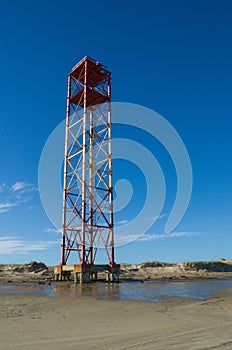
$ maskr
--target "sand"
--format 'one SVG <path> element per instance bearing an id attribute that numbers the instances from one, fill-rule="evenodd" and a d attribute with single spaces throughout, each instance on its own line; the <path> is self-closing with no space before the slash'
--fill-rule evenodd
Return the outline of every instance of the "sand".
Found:
<path id="1" fill-rule="evenodd" d="M 69 350 L 104 349 L 108 350 L 145 349 L 170 350 L 175 349 L 181 350 L 232 349 L 232 289 L 227 289 L 213 296 L 210 300 L 204 301 L 176 298 L 159 303 L 128 301 L 120 301 L 98 300 L 90 297 L 70 298 L 66 297 L 56 298 L 51 298 L 32 295 L 1 295 L 0 322 L 0 350 L 18 349 L 49 350 Z"/>
<path id="2" fill-rule="evenodd" d="M 142 350 L 181 350 L 232 349 L 232 289 L 227 288 L 206 301 L 195 300 L 180 298 L 173 298 L 161 303 L 155 303 L 135 301 L 121 301 L 99 300 L 84 296 L 50 298 L 36 295 L 0 295 L 1 304 L 0 311 L 0 350 L 25 350 L 29 349 L 38 350 L 69 350 L 73 349 L 78 350 L 94 349 L 119 350 L 129 349 Z M 225 279 L 232 278 L 232 262 L 217 262 L 174 264 L 159 263 L 158 262 L 133 265 L 122 265 L 122 272 L 121 279 L 187 280 L 202 279 Z M 28 282 L 32 281 L 34 286 L 39 283 L 46 284 L 53 280 L 53 269 L 34 262 L 24 266 L 14 265 L 0 265 L 0 283 L 9 285 L 20 284 L 21 288 L 28 288 Z"/>

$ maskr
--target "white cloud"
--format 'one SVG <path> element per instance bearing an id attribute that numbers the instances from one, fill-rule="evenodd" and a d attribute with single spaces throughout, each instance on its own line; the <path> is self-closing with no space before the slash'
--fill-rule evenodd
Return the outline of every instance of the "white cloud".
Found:
<path id="1" fill-rule="evenodd" d="M 129 220 L 122 220 L 117 222 L 116 221 L 116 225 L 121 225 L 125 224 L 129 222 Z"/>
<path id="2" fill-rule="evenodd" d="M 115 235 L 115 244 L 118 245 L 126 244 L 132 242 L 136 241 L 139 242 L 147 242 L 155 240 L 161 240 L 173 238 L 189 237 L 194 236 L 198 236 L 202 234 L 203 233 L 197 232 L 173 232 L 169 234 L 161 233 L 163 234 L 145 234 L 140 236 L 139 234 L 123 235 Z"/>
<path id="3" fill-rule="evenodd" d="M 13 236 L 7 236 L 3 237 L 0 237 L 0 241 L 2 241 L 12 239 L 17 239 L 17 237 Z"/>
<path id="4" fill-rule="evenodd" d="M 24 182 L 16 182 L 11 186 L 11 190 L 14 192 L 16 192 L 20 191 L 21 193 L 28 192 L 33 192 L 37 189 L 34 186 L 28 183 Z"/>
<path id="5" fill-rule="evenodd" d="M 9 212 L 13 207 L 17 206 L 17 204 L 15 203 L 6 202 L 2 202 L 1 204 L 0 202 L 0 214 L 3 213 Z"/>
<path id="6" fill-rule="evenodd" d="M 1 238 L 0 239 L 0 254 L 24 254 L 29 253 L 33 251 L 40 251 L 49 249 L 52 245 L 57 245 L 57 241 L 24 241 L 16 237 L 3 237 Z"/>
<path id="7" fill-rule="evenodd" d="M 148 241 L 157 240 L 162 240 L 170 238 L 175 238 L 186 237 L 197 236 L 201 234 L 202 233 L 196 232 L 173 232 L 169 234 L 162 233 L 164 234 L 144 234 L 143 236 L 139 237 L 138 241 Z"/>
<path id="8" fill-rule="evenodd" d="M 27 183 L 23 182 L 15 182 L 15 184 L 11 186 L 11 188 L 13 192 L 26 188 L 28 185 Z"/>
<path id="9" fill-rule="evenodd" d="M 31 184 L 24 182 L 15 182 L 14 184 L 10 186 L 5 183 L 0 184 L 0 196 L 1 194 L 0 203 L 0 214 L 2 214 L 8 212 L 13 209 L 13 208 L 22 204 L 29 201 L 32 197 L 32 193 L 36 191 L 38 189 Z"/>
<path id="10" fill-rule="evenodd" d="M 62 231 L 62 229 L 48 228 L 43 230 L 45 231 L 43 232 L 52 233 L 61 233 Z"/>
<path id="11" fill-rule="evenodd" d="M 160 219 L 168 215 L 166 214 L 162 214 L 158 216 L 154 216 L 146 219 L 143 221 L 155 221 Z"/>

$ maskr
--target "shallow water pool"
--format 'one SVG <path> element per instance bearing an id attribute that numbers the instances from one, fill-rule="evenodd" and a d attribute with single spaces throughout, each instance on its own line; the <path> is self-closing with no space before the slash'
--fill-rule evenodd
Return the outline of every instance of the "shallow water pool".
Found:
<path id="1" fill-rule="evenodd" d="M 178 282 L 166 281 L 159 282 L 155 281 L 148 281 L 143 283 L 136 281 L 122 282 L 118 284 L 111 284 L 99 282 L 87 285 L 80 286 L 70 282 L 56 282 L 49 284 L 26 283 L 18 285 L 0 285 L 0 294 L 12 294 L 16 295 L 21 294 L 27 295 L 28 294 L 52 297 L 73 297 L 79 298 L 83 296 L 90 296 L 98 299 L 119 300 L 133 300 L 157 302 L 163 302 L 166 298 L 175 297 L 188 298 L 202 300 L 206 300 L 208 296 L 218 291 L 232 286 L 232 280 L 203 280 L 199 281 L 182 281 Z"/>

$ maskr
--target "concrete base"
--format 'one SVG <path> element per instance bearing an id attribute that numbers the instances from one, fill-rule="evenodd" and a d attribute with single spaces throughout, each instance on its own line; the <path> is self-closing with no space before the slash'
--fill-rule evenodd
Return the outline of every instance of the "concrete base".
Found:
<path id="1" fill-rule="evenodd" d="M 75 264 L 73 265 L 61 265 L 55 266 L 54 270 L 55 280 L 56 281 L 70 280 L 72 273 L 74 277 L 74 282 L 82 284 L 85 283 L 89 283 L 92 281 L 96 281 L 98 277 L 98 272 L 107 272 L 107 282 L 119 282 L 120 270 L 120 265 L 118 264 L 110 265 L 112 264 L 104 265 L 99 265 L 79 264 Z"/>

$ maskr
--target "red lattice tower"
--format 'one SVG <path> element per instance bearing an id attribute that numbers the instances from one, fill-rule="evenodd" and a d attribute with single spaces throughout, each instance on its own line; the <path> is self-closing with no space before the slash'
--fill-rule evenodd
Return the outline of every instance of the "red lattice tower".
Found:
<path id="1" fill-rule="evenodd" d="M 112 160 L 111 113 L 111 73 L 100 63 L 86 56 L 74 67 L 68 77 L 68 85 L 65 144 L 64 183 L 62 233 L 61 263 L 58 271 L 61 279 L 70 269 L 74 271 L 75 280 L 79 277 L 80 282 L 88 282 L 93 275 L 97 276 L 97 272 L 106 270 L 113 281 L 119 274 L 119 265 L 115 265 L 114 256 L 113 208 Z M 104 248 L 108 262 L 104 265 L 96 265 L 95 261 L 98 250 L 100 246 Z M 67 263 L 71 253 L 75 253 L 78 262 L 69 269 Z"/>

